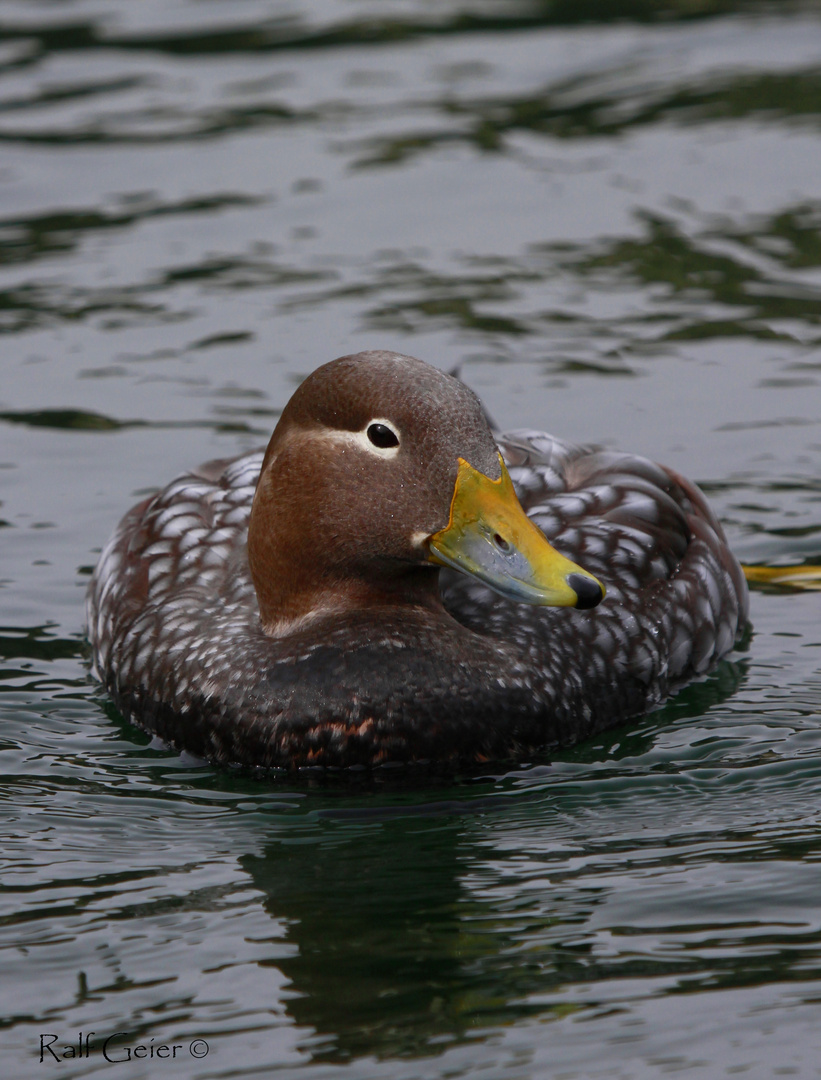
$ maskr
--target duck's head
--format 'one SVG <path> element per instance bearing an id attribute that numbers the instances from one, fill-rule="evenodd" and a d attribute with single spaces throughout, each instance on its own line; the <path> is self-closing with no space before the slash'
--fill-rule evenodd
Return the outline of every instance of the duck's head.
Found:
<path id="1" fill-rule="evenodd" d="M 318 368 L 298 388 L 284 410 L 266 451 L 254 500 L 249 529 L 249 560 L 265 630 L 275 636 L 318 614 L 399 603 L 438 606 L 438 567 L 447 565 L 475 577 L 509 599 L 532 604 L 593 607 L 605 593 L 597 579 L 555 551 L 522 510 L 477 397 L 459 381 L 412 357 L 379 351 L 343 357 Z"/>

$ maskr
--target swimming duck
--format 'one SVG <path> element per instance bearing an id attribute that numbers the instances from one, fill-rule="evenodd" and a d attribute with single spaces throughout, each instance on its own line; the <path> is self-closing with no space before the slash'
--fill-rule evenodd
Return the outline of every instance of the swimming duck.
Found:
<path id="1" fill-rule="evenodd" d="M 463 383 L 412 357 L 374 350 L 340 358 L 319 368 L 302 383 L 284 409 L 266 451 L 210 464 L 177 479 L 127 513 L 100 556 L 88 593 L 88 624 L 95 671 L 124 715 L 171 744 L 211 761 L 270 768 L 371 766 L 386 763 L 433 762 L 464 766 L 496 760 L 525 760 L 549 746 L 577 741 L 655 707 L 730 651 L 747 622 L 747 585 L 716 518 L 696 486 L 672 471 L 637 456 L 574 446 L 541 432 L 521 431 L 494 438 L 477 397 Z"/>

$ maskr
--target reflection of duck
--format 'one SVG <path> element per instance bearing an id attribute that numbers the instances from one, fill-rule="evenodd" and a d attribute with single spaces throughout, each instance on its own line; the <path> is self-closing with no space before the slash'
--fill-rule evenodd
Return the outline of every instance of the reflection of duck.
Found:
<path id="1" fill-rule="evenodd" d="M 524 757 L 549 744 L 572 742 L 649 709 L 731 649 L 747 618 L 747 593 L 743 576 L 703 495 L 688 481 L 639 457 L 572 447 L 541 433 L 519 433 L 499 439 L 509 476 L 475 395 L 462 384 L 418 360 L 373 351 L 335 361 L 317 370 L 297 390 L 283 413 L 266 451 L 211 465 L 177 480 L 126 515 L 100 558 L 89 592 L 89 628 L 96 668 L 122 712 L 177 746 L 216 761 L 266 766 L 351 765 L 423 760 L 469 762 Z M 549 546 L 540 530 L 585 570 Z M 533 523 L 521 512 L 514 487 Z"/>
<path id="2" fill-rule="evenodd" d="M 512 799 L 464 797 L 442 804 L 419 803 L 418 798 L 387 809 L 376 799 L 322 809 L 318 792 L 310 819 L 296 812 L 261 843 L 265 822 L 251 824 L 255 853 L 238 853 L 238 865 L 273 924 L 256 938 L 264 952 L 256 985 L 275 1015 L 272 993 L 285 977 L 287 990 L 280 1006 L 290 1017 L 301 1054 L 323 1064 L 428 1056 L 448 1046 L 477 1038 L 477 1027 L 498 1027 L 533 1012 L 530 996 L 559 984 L 553 962 L 556 944 L 572 932 L 575 940 L 601 897 L 573 893 L 571 929 L 558 916 L 568 904 L 565 895 L 553 905 L 538 888 L 528 891 L 528 960 L 524 963 L 521 951 L 522 921 L 499 909 L 498 889 L 485 888 L 488 878 L 500 885 L 497 858 L 514 877 L 522 865 L 508 866 L 497 844 L 507 841 L 519 814 L 543 812 L 544 829 L 551 831 L 557 793 L 542 798 L 532 789 Z M 562 984 L 572 977 L 570 957 L 562 966 Z M 374 1070 L 353 1067 L 354 1077 L 373 1075 Z M 555 858 L 566 857 L 566 843 L 558 843 Z M 421 1070 L 411 1075 L 443 1075 L 439 1070 Z"/>

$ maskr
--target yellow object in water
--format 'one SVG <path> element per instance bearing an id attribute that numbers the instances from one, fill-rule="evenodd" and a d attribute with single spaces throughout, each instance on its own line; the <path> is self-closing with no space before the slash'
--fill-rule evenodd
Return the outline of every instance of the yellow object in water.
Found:
<path id="1" fill-rule="evenodd" d="M 775 567 L 765 566 L 751 566 L 743 565 L 742 569 L 748 582 L 775 585 L 782 585 L 809 590 L 821 590 L 821 566 L 812 566 L 808 565 Z"/>

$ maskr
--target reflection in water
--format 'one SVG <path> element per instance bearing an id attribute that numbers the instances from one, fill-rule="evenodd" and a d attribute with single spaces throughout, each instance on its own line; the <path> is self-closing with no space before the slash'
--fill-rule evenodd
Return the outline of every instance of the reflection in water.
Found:
<path id="1" fill-rule="evenodd" d="M 821 316 L 821 290 L 799 278 L 788 284 L 784 277 L 789 269 L 801 270 L 819 265 L 819 246 L 807 229 L 799 247 L 793 242 L 802 229 L 797 223 L 816 220 L 819 206 L 800 206 L 783 211 L 771 219 L 756 220 L 747 230 L 729 222 L 723 230 L 713 224 L 700 235 L 688 237 L 670 220 L 644 215 L 644 238 L 609 243 L 597 255 L 580 259 L 575 266 L 580 273 L 615 272 L 622 280 L 632 278 L 647 286 L 664 285 L 671 300 L 690 297 L 696 302 L 678 311 L 671 309 L 666 314 L 677 321 L 658 340 L 708 339 L 730 335 L 795 342 L 794 331 L 780 330 L 780 323 L 800 317 L 813 323 Z M 658 321 L 663 311 L 666 297 L 658 297 L 645 318 Z M 722 312 L 708 322 L 698 319 L 700 309 Z M 761 256 L 754 264 L 750 261 L 751 249 Z"/>
<path id="2" fill-rule="evenodd" d="M 461 825 L 458 819 L 415 818 L 412 809 L 407 817 L 368 822 L 346 829 L 344 836 L 323 844 L 276 844 L 262 857 L 245 857 L 241 864 L 266 896 L 265 905 L 271 916 L 288 921 L 288 939 L 299 947 L 294 957 L 276 963 L 291 981 L 287 1006 L 297 1023 L 316 1032 L 309 1042 L 314 1056 L 339 1060 L 374 1054 L 380 1057 L 418 1055 L 469 1037 L 478 1028 L 528 1010 L 515 1008 L 512 1000 L 536 985 L 546 986 L 557 976 L 545 974 L 549 950 L 524 963 L 505 954 L 515 952 L 512 921 L 467 893 L 460 881 L 465 869 Z"/>
<path id="3" fill-rule="evenodd" d="M 246 25 L 240 25 L 245 13 L 240 9 L 219 19 L 214 27 L 203 28 L 203 14 L 197 9 L 176 13 L 180 24 L 186 28 L 176 32 L 166 29 L 160 16 L 159 26 L 122 32 L 120 25 L 129 23 L 127 8 L 119 10 L 119 21 L 85 19 L 80 15 L 59 24 L 8 19 L 2 34 L 10 42 L 22 41 L 27 48 L 19 55 L 13 55 L 9 67 L 33 62 L 52 52 L 88 50 L 97 48 L 168 53 L 172 56 L 205 56 L 235 52 L 246 57 L 261 52 L 319 50 L 412 41 L 417 38 L 448 37 L 482 33 L 497 36 L 514 31 L 579 24 L 620 22 L 628 18 L 647 23 L 709 17 L 760 10 L 759 0 L 645 0 L 524 0 L 511 9 L 506 0 L 495 0 L 470 6 L 456 0 L 440 0 L 435 11 L 425 4 L 408 5 L 410 12 L 385 16 L 383 5 L 359 2 L 359 12 L 350 18 L 350 5 L 327 4 L 322 13 L 329 22 L 313 28 L 298 7 L 288 7 L 265 20 L 254 6 Z"/>
<path id="4" fill-rule="evenodd" d="M 206 198 L 185 200 L 177 203 L 160 205 L 144 198 L 126 201 L 126 205 L 115 211 L 94 210 L 40 214 L 27 218 L 6 217 L 0 220 L 0 265 L 18 263 L 32 264 L 40 259 L 74 252 L 84 237 L 106 230 L 124 229 L 158 217 L 177 215 L 214 213 L 230 207 L 254 205 L 256 201 L 248 197 L 223 195 Z"/>
<path id="5" fill-rule="evenodd" d="M 572 328 L 594 340 L 607 334 L 619 341 L 619 352 L 606 352 L 592 360 L 553 360 L 553 371 L 569 373 L 632 374 L 628 354 L 638 346 L 645 357 L 650 343 L 742 337 L 765 342 L 796 344 L 796 320 L 804 324 L 800 345 L 815 342 L 814 326 L 821 316 L 821 290 L 805 273 L 821 265 L 817 226 L 821 205 L 803 204 L 745 222 L 707 220 L 698 229 L 670 217 L 645 213 L 636 220 L 639 236 L 602 240 L 594 247 L 534 242 L 517 257 L 463 257 L 455 273 L 433 272 L 420 263 L 406 262 L 377 269 L 355 289 L 369 327 L 386 332 L 412 334 L 443 327 L 502 338 L 537 337 L 551 324 L 567 333 Z M 625 297 L 623 308 L 614 306 L 606 322 L 579 301 L 559 307 L 554 289 L 560 272 L 564 287 L 601 288 Z M 283 301 L 284 311 L 312 309 L 350 297 L 350 287 L 317 282 L 317 287 Z M 646 304 L 636 311 L 635 285 L 644 289 Z M 807 370 L 816 366 L 812 360 L 796 360 L 792 368 Z"/>
<path id="6" fill-rule="evenodd" d="M 525 133 L 556 139 L 586 139 L 619 135 L 668 120 L 690 124 L 745 118 L 776 122 L 797 118 L 818 123 L 821 118 L 821 76 L 815 71 L 776 75 L 726 77 L 712 72 L 704 74 L 704 87 L 672 89 L 661 80 L 637 93 L 633 69 L 573 78 L 569 83 L 553 85 L 536 95 L 473 100 L 446 98 L 440 102 L 441 113 L 450 119 L 450 126 L 434 132 L 422 131 L 373 139 L 357 163 L 362 167 L 399 164 L 421 154 L 455 144 L 467 145 L 478 152 L 504 152 L 511 137 Z"/>

